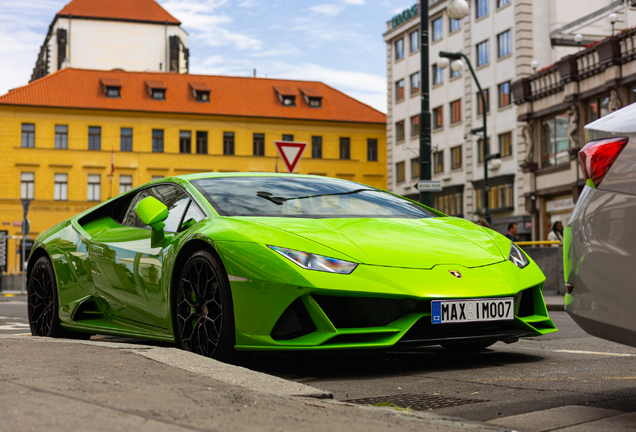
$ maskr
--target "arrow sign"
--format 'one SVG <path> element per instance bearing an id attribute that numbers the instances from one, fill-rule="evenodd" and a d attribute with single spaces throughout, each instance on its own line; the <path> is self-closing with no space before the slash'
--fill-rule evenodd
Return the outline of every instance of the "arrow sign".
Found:
<path id="1" fill-rule="evenodd" d="M 274 143 L 281 157 L 287 168 L 289 173 L 293 173 L 296 166 L 300 160 L 304 152 L 307 147 L 307 143 L 296 142 L 282 141 L 275 141 Z"/>

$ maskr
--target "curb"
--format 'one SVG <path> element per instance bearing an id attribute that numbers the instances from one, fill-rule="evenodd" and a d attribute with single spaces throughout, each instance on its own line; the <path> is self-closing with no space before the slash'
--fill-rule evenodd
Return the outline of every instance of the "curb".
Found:
<path id="1" fill-rule="evenodd" d="M 546 306 L 548 311 L 565 311 L 564 306 L 563 304 L 547 304 Z"/>

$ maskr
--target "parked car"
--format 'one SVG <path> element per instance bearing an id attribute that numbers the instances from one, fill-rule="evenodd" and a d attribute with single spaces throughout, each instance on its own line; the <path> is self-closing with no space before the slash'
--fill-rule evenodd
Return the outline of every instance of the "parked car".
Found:
<path id="1" fill-rule="evenodd" d="M 519 337 L 540 335 L 556 331 L 545 306 L 541 290 L 545 277 L 533 261 L 506 237 L 463 219 L 450 217 L 415 202 L 381 190 L 344 180 L 302 175 L 205 173 L 162 179 L 143 185 L 59 224 L 38 237 L 28 264 L 28 311 L 33 335 L 78 337 L 98 333 L 176 342 L 185 349 L 231 362 L 237 351 L 322 350 L 386 348 L 404 344 L 441 345 L 453 349 L 481 349 L 498 341 L 515 342 Z"/>
<path id="2" fill-rule="evenodd" d="M 587 183 L 579 198 L 570 220 L 564 231 L 564 269 L 567 292 L 565 299 L 565 309 L 579 326 L 592 335 L 631 346 L 636 346 L 636 320 L 634 312 L 636 307 L 636 286 L 632 270 L 636 269 L 636 120 L 636 103 L 590 123 L 585 129 L 589 140 L 579 153 L 580 164 L 587 178 Z"/>

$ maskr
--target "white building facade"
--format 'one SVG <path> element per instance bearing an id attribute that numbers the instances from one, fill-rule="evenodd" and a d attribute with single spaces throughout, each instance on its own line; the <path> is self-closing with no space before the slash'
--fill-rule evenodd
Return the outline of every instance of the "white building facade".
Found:
<path id="1" fill-rule="evenodd" d="M 517 107 L 512 101 L 511 86 L 514 81 L 532 74 L 534 69 L 545 67 L 578 49 L 571 34 L 562 28 L 577 19 L 616 2 L 591 0 L 564 1 L 534 0 L 468 0 L 470 10 L 468 16 L 459 21 L 450 19 L 446 10 L 451 0 L 429 0 L 429 23 L 430 99 L 432 139 L 432 179 L 442 181 L 443 191 L 433 193 L 433 206 L 444 213 L 476 221 L 483 215 L 482 197 L 484 180 L 483 141 L 481 134 L 470 131 L 483 125 L 483 114 L 474 81 L 467 66 L 458 72 L 437 68 L 440 51 L 461 52 L 469 58 L 482 88 L 487 91 L 486 113 L 489 153 L 500 153 L 502 157 L 488 163 L 489 207 L 495 231 L 506 232 L 509 223 L 518 223 L 518 240 L 530 240 L 534 221 L 526 209 L 525 196 L 527 184 L 520 166 L 524 161 L 526 149 L 522 123 L 518 121 Z M 387 121 L 387 177 L 389 190 L 416 199 L 418 195 L 415 185 L 419 178 L 419 115 L 421 110 L 419 29 L 420 19 L 417 4 L 388 22 L 384 38 L 387 48 L 387 81 L 388 98 Z M 585 41 L 599 39 L 598 34 L 609 25 L 603 22 L 586 23 Z M 619 10 L 618 28 L 626 26 Z"/>
<path id="2" fill-rule="evenodd" d="M 87 0 L 73 0 L 58 13 L 49 27 L 49 31 L 41 48 L 31 80 L 35 80 L 65 67 L 105 70 L 121 69 L 127 71 L 175 72 L 180 73 L 188 73 L 189 66 L 188 33 L 181 28 L 181 23 L 173 17 L 153 0 L 109 0 L 102 2 L 102 7 L 97 7 L 98 2 L 91 2 Z"/>

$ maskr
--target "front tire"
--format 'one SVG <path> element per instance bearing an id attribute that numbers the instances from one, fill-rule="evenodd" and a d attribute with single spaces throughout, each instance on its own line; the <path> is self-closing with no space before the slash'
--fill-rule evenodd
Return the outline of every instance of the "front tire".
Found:
<path id="1" fill-rule="evenodd" d="M 57 285 L 52 265 L 48 257 L 43 256 L 38 259 L 31 270 L 27 286 L 28 304 L 28 318 L 32 336 L 55 337 L 53 338 L 65 337 L 69 337 L 70 333 L 61 326 L 58 313 L 59 307 L 58 300 Z"/>
<path id="2" fill-rule="evenodd" d="M 174 330 L 177 343 L 185 350 L 216 359 L 221 361 L 232 362 L 236 360 L 237 354 L 234 348 L 235 342 L 235 331 L 232 296 L 226 272 L 219 258 L 204 249 L 192 254 L 185 264 L 176 291 L 174 299 Z"/>

